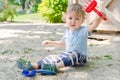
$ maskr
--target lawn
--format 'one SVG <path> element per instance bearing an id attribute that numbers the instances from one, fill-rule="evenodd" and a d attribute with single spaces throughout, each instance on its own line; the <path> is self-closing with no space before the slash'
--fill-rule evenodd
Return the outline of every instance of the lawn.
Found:
<path id="1" fill-rule="evenodd" d="M 34 13 L 32 14 L 27 14 L 15 16 L 15 17 L 14 21 L 17 22 L 35 22 L 44 21 L 42 20 L 41 19 L 39 13 Z"/>

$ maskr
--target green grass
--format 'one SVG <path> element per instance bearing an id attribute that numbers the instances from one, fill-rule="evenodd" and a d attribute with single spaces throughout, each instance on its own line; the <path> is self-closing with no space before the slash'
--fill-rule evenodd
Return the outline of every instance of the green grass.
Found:
<path id="1" fill-rule="evenodd" d="M 17 22 L 33 22 L 37 21 L 37 22 L 41 21 L 40 16 L 38 13 L 33 13 L 35 14 L 27 14 L 15 16 L 14 21 Z"/>

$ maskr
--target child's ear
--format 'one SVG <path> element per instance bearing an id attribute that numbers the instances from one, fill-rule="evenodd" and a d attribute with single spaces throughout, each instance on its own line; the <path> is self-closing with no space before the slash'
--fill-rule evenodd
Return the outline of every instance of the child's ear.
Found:
<path id="1" fill-rule="evenodd" d="M 82 24 L 85 20 L 85 17 L 82 18 Z"/>

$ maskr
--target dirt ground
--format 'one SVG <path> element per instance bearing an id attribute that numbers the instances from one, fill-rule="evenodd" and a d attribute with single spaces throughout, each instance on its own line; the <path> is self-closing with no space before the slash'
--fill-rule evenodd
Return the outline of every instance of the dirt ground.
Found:
<path id="1" fill-rule="evenodd" d="M 46 46 L 42 46 L 41 43 L 42 41 L 47 39 L 54 40 L 59 40 L 63 34 L 65 28 L 63 24 L 38 24 L 26 23 L 22 24 L 16 23 L 17 24 L 9 23 L 11 24 L 3 23 L 5 24 L 0 23 L 0 80 L 49 80 L 47 79 L 52 80 L 120 80 L 120 35 L 116 35 L 114 34 L 110 35 L 100 34 L 95 34 L 91 35 L 95 38 L 91 39 L 88 39 L 88 54 L 87 63 L 85 66 L 81 67 L 68 67 L 63 69 L 64 72 L 62 73 L 58 73 L 57 75 L 51 76 L 47 76 L 49 75 L 44 76 L 37 74 L 37 76 L 30 78 L 22 76 L 21 73 L 22 70 L 18 69 L 17 65 L 16 64 L 16 60 L 21 57 L 31 61 L 34 62 L 38 61 L 38 60 L 43 58 L 48 55 L 57 54 L 58 54 L 64 51 L 64 48 L 62 47 Z"/>

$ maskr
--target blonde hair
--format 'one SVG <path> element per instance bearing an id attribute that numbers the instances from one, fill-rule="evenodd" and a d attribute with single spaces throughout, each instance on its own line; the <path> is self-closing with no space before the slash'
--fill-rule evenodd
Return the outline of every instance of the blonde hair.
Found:
<path id="1" fill-rule="evenodd" d="M 62 20 L 65 21 L 66 17 L 67 14 L 71 14 L 73 12 L 77 13 L 75 14 L 80 14 L 84 20 L 85 16 L 85 13 L 83 9 L 82 10 L 82 5 L 75 3 L 77 4 L 73 4 L 69 5 L 67 9 L 65 14 L 63 15 Z"/>

